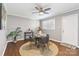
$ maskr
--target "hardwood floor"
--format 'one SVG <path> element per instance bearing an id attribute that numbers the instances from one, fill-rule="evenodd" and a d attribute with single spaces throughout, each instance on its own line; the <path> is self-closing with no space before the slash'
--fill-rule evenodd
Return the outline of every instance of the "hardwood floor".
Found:
<path id="1" fill-rule="evenodd" d="M 25 43 L 29 41 L 24 40 L 20 40 L 22 41 L 19 41 L 16 43 L 9 42 L 7 46 L 6 50 L 4 54 L 4 56 L 20 56 L 19 51 L 20 46 Z M 64 46 L 60 45 L 60 43 L 55 42 L 51 41 L 54 43 L 58 46 L 59 50 L 58 56 L 79 56 L 79 49 L 78 48 L 76 49 L 71 49 Z"/>

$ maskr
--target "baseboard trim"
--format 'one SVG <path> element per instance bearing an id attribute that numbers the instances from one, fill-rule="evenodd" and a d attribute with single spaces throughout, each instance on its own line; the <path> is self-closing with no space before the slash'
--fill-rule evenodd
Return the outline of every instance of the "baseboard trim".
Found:
<path id="1" fill-rule="evenodd" d="M 7 40 L 7 42 L 13 42 L 13 40 Z M 23 39 L 17 39 L 16 41 L 25 40 Z"/>
<path id="2" fill-rule="evenodd" d="M 50 38 L 49 40 L 56 41 L 54 42 L 59 42 L 60 44 L 61 41 L 54 39 Z"/>
<path id="3" fill-rule="evenodd" d="M 54 39 L 50 38 L 49 40 L 50 40 L 60 43 L 60 45 L 62 45 L 69 48 L 74 49 L 79 48 L 79 46 L 75 46 L 64 42 Z"/>
<path id="4" fill-rule="evenodd" d="M 65 43 L 61 43 L 59 44 L 69 48 L 74 49 L 78 48 L 77 47 L 73 45 Z"/>

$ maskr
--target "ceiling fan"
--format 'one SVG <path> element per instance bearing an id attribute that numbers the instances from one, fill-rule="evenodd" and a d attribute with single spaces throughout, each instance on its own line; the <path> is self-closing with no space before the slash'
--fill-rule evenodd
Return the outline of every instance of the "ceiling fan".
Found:
<path id="1" fill-rule="evenodd" d="M 36 5 L 34 8 L 38 11 L 31 12 L 34 14 L 36 13 L 43 14 L 49 14 L 48 10 L 49 11 L 52 9 L 50 8 L 44 8 L 41 6 L 37 4 Z"/>

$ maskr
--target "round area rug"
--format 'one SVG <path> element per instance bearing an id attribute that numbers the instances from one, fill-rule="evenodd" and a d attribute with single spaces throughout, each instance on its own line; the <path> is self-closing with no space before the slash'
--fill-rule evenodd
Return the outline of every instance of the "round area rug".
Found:
<path id="1" fill-rule="evenodd" d="M 20 47 L 19 51 L 21 56 L 54 56 L 58 54 L 58 49 L 57 45 L 51 42 L 49 42 L 49 48 L 45 47 L 42 51 L 41 47 L 39 48 L 37 48 L 34 44 L 34 42 L 28 42 L 24 44 Z"/>

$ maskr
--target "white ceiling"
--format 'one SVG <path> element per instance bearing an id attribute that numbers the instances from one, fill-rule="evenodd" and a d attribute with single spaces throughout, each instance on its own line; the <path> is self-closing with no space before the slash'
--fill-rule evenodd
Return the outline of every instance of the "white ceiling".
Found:
<path id="1" fill-rule="evenodd" d="M 40 5 L 45 8 L 49 7 L 52 8 L 49 12 L 49 14 L 41 15 L 36 14 L 32 14 L 32 11 L 36 10 L 34 9 L 35 5 L 34 3 L 6 3 L 4 4 L 7 10 L 8 15 L 12 15 L 19 16 L 31 19 L 41 19 L 52 16 L 61 14 L 62 13 L 63 13 L 74 10 L 79 9 L 79 3 L 41 3 Z"/>

